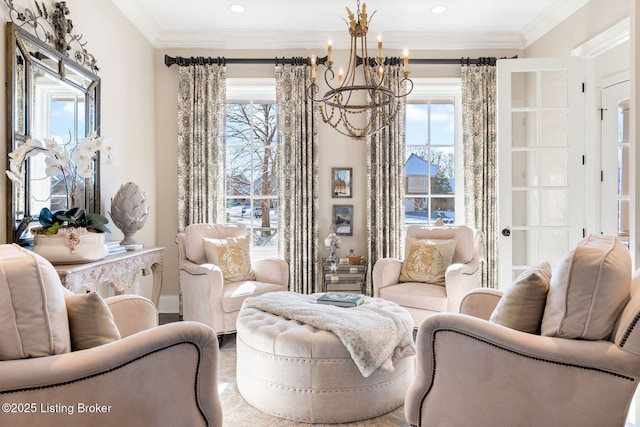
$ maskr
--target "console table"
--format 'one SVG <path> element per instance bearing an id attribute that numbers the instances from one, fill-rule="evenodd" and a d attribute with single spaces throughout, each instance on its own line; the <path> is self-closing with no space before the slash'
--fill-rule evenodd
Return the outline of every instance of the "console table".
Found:
<path id="1" fill-rule="evenodd" d="M 54 265 L 63 285 L 75 293 L 83 291 L 97 291 L 100 285 L 107 284 L 114 290 L 116 295 L 123 294 L 124 290 L 133 286 L 136 275 L 140 272 L 145 276 L 152 272 L 153 276 L 152 300 L 157 307 L 162 287 L 162 279 L 164 246 L 155 248 L 147 248 L 111 255 L 97 261 L 78 264 L 63 264 Z"/>

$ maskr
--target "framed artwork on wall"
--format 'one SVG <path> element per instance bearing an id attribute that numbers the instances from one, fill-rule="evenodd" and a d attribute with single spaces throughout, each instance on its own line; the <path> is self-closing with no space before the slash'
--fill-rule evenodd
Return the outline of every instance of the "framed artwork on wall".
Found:
<path id="1" fill-rule="evenodd" d="M 332 186 L 331 186 L 333 198 L 352 198 L 352 168 L 332 168 Z"/>
<path id="2" fill-rule="evenodd" d="M 349 236 L 353 235 L 353 205 L 333 205 L 333 225 L 336 235 L 347 235 Z"/>

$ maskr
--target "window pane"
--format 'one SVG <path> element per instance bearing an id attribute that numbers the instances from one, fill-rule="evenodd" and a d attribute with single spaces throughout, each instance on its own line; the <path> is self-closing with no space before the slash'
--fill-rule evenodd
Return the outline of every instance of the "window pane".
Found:
<path id="1" fill-rule="evenodd" d="M 428 222 L 429 218 L 428 214 L 429 210 L 427 197 L 407 197 L 405 200 L 405 221 L 406 225 L 416 224 Z"/>
<path id="2" fill-rule="evenodd" d="M 431 153 L 431 161 L 432 167 L 435 166 L 435 175 L 431 175 L 431 192 L 434 194 L 453 194 L 455 187 L 455 167 L 453 147 L 449 148 L 443 148 L 433 149 Z"/>
<path id="3" fill-rule="evenodd" d="M 406 145 L 415 144 L 425 144 L 428 142 L 429 128 L 429 104 L 408 104 L 406 107 Z"/>
<path id="4" fill-rule="evenodd" d="M 455 130 L 454 111 L 453 98 L 450 103 L 436 104 L 431 104 L 431 143 L 435 145 L 453 145 L 455 140 Z"/>
<path id="5" fill-rule="evenodd" d="M 249 197 L 251 193 L 251 180 L 252 174 L 251 163 L 252 155 L 250 146 L 238 146 L 236 147 L 227 147 L 226 152 L 226 164 L 227 196 L 240 196 Z"/>
<path id="6" fill-rule="evenodd" d="M 254 182 L 253 180 L 253 195 L 277 195 L 277 172 L 275 166 L 277 163 L 277 154 L 276 147 L 267 146 L 263 148 L 257 148 L 254 152 L 252 161 Z"/>

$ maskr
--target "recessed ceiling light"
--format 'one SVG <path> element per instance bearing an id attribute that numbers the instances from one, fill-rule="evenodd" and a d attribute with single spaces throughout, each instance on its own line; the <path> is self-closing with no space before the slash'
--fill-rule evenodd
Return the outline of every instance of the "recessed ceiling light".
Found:
<path id="1" fill-rule="evenodd" d="M 439 14 L 445 12 L 447 9 L 447 7 L 443 5 L 439 5 L 441 6 L 436 6 L 431 9 L 432 13 L 437 14 Z"/>
<path id="2" fill-rule="evenodd" d="M 241 13 L 245 11 L 245 7 L 242 5 L 238 4 L 234 4 L 229 7 L 229 8 L 232 12 L 237 13 Z"/>

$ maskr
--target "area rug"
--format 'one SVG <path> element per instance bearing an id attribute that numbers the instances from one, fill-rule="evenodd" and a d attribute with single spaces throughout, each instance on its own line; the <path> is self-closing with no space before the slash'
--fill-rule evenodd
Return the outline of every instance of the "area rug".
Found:
<path id="1" fill-rule="evenodd" d="M 323 427 L 333 426 L 360 427 L 410 427 L 404 417 L 404 410 L 402 406 L 391 412 L 379 417 L 367 420 L 345 424 L 314 424 L 300 423 L 279 418 L 262 412 L 248 404 L 242 397 L 238 391 L 236 381 L 236 337 L 234 333 L 225 336 L 220 352 L 218 386 L 224 417 L 223 427 L 302 427 L 306 426 Z"/>

